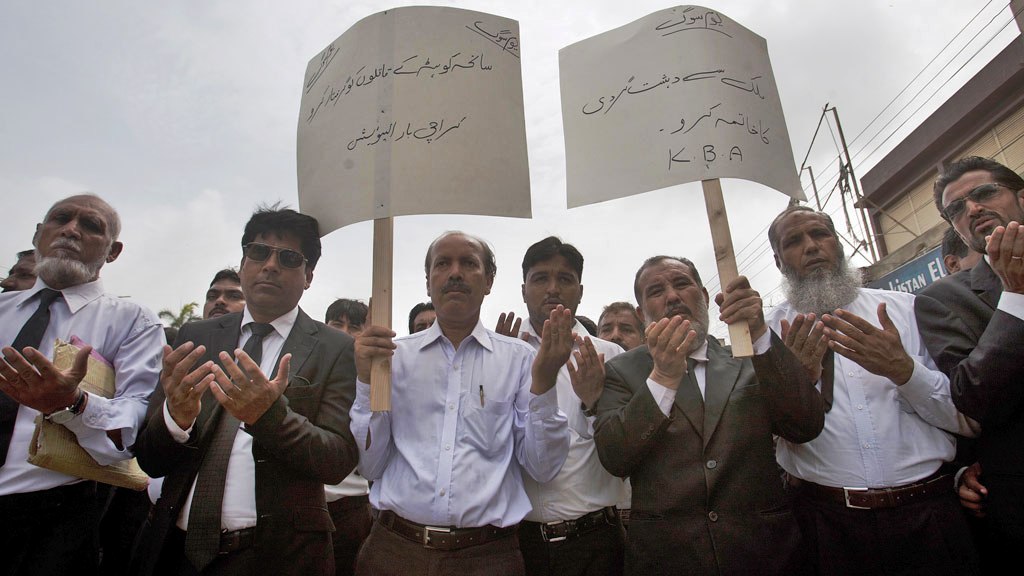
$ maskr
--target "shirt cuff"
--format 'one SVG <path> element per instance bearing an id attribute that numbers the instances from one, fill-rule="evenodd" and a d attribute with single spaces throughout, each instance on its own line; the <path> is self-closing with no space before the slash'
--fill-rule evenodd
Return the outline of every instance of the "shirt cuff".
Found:
<path id="1" fill-rule="evenodd" d="M 647 383 L 649 389 L 653 397 L 661 412 L 668 418 L 676 396 L 677 390 L 668 388 L 656 382 L 652 379 L 648 378 Z"/>
<path id="2" fill-rule="evenodd" d="M 165 400 L 162 412 L 163 414 L 165 425 L 173 439 L 180 444 L 186 443 L 189 439 L 192 430 L 194 426 L 194 422 L 187 430 L 182 430 L 170 415 L 166 401 Z"/>
<path id="3" fill-rule="evenodd" d="M 997 309 L 1001 310 L 1021 320 L 1024 320 L 1024 294 L 1021 294 L 1003 291 L 998 302 Z"/>
<path id="4" fill-rule="evenodd" d="M 771 330 L 765 330 L 764 334 L 752 343 L 753 353 L 756 355 L 761 355 L 766 353 L 770 349 L 771 343 Z"/>
<path id="5" fill-rule="evenodd" d="M 541 395 L 530 393 L 529 410 L 538 414 L 541 418 L 545 418 L 550 415 L 558 411 L 557 392 L 554 386 Z"/>
<path id="6" fill-rule="evenodd" d="M 935 391 L 933 384 L 937 376 L 940 380 L 942 377 L 940 372 L 930 370 L 926 367 L 915 357 L 911 355 L 911 359 L 913 363 L 913 371 L 911 377 L 904 384 L 897 386 L 898 393 L 907 399 L 906 400 L 914 404 L 924 402 L 930 399 Z"/>

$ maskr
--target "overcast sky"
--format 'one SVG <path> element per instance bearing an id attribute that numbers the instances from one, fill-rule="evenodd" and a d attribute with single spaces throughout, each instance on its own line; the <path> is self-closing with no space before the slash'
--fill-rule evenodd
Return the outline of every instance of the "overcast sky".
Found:
<path id="1" fill-rule="evenodd" d="M 307 61 L 358 20 L 397 5 L 378 1 L 35 2 L 11 0 L 0 6 L 0 186 L 4 206 L 0 237 L 0 265 L 6 273 L 15 252 L 29 247 L 34 226 L 56 199 L 89 190 L 107 199 L 122 214 L 124 253 L 101 272 L 108 292 L 133 297 L 155 311 L 201 300 L 215 270 L 239 264 L 241 230 L 256 204 L 280 202 L 297 208 L 295 145 L 301 87 Z M 557 60 L 560 48 L 672 5 L 648 0 L 436 2 L 519 20 L 533 215 L 530 220 L 473 216 L 410 216 L 395 218 L 394 318 L 401 335 L 410 306 L 427 298 L 421 260 L 429 241 L 447 229 L 460 229 L 486 238 L 495 248 L 499 269 L 493 292 L 484 302 L 483 319 L 490 328 L 502 310 L 522 312 L 520 260 L 527 245 L 553 233 L 576 245 L 586 258 L 580 313 L 596 319 L 604 305 L 615 300 L 632 300 L 632 278 L 643 258 L 663 252 L 693 258 L 712 292 L 717 291 L 716 272 L 699 182 L 572 210 L 565 208 L 565 170 Z M 862 175 L 907 132 L 1018 34 L 1010 18 L 1005 2 L 977 0 L 795 1 L 722 1 L 709 5 L 766 38 L 797 164 L 804 158 L 824 104 L 837 105 L 848 140 L 860 132 L 983 6 L 984 10 L 962 38 L 979 37 L 930 88 L 929 94 L 972 54 L 978 53 L 905 127 L 873 156 L 854 158 L 857 175 Z M 787 204 L 786 196 L 756 184 L 726 179 L 723 185 L 741 271 L 773 302 L 781 298 L 771 254 L 762 249 L 766 225 Z M 366 221 L 334 232 L 323 239 L 323 256 L 301 306 L 318 320 L 334 297 L 368 298 L 370 291 L 372 225 Z M 821 186 L 836 151 L 824 126 L 809 159 Z M 862 148 L 872 129 L 852 149 Z"/>

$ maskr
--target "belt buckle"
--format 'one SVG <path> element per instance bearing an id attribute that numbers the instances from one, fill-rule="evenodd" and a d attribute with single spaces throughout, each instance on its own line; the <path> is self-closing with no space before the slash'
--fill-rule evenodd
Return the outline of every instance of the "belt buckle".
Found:
<path id="1" fill-rule="evenodd" d="M 446 527 L 424 526 L 423 529 L 423 535 L 422 542 L 423 546 L 427 547 L 431 547 L 432 545 L 430 542 L 430 536 L 431 532 L 444 533 L 451 533 L 451 527 Z"/>
<path id="2" fill-rule="evenodd" d="M 858 506 L 850 503 L 850 491 L 863 492 L 867 492 L 869 488 L 865 487 L 842 487 L 846 507 L 853 509 L 870 510 L 870 507 L 862 506 Z"/>
<path id="3" fill-rule="evenodd" d="M 549 537 L 546 528 L 555 526 L 560 525 L 565 525 L 567 521 L 555 521 L 546 523 L 542 524 L 541 532 L 543 541 L 549 543 L 559 542 L 563 541 L 567 539 L 567 535 L 552 537 L 554 538 Z"/>

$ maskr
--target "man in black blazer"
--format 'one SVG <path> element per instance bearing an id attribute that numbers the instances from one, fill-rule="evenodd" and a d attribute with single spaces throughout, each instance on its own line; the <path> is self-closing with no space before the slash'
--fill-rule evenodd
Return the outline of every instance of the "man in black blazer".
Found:
<path id="1" fill-rule="evenodd" d="M 613 474 L 630 478 L 632 485 L 632 511 L 628 537 L 627 572 L 633 574 L 717 573 L 722 574 L 799 574 L 802 568 L 800 533 L 791 511 L 774 458 L 772 433 L 799 443 L 813 439 L 823 427 L 824 415 L 821 397 L 794 355 L 765 326 L 760 297 L 742 276 L 734 280 L 717 299 L 724 322 L 748 321 L 756 355 L 751 360 L 735 358 L 712 337 L 708 338 L 708 295 L 693 264 L 688 259 L 662 256 L 648 259 L 637 273 L 634 288 L 642 317 L 648 322 L 647 343 L 607 362 L 605 387 L 597 406 L 595 438 L 602 463 Z"/>
<path id="2" fill-rule="evenodd" d="M 999 558 L 1014 562 L 1024 541 L 1024 338 L 1024 228 L 1024 179 L 1005 166 L 986 158 L 968 157 L 951 164 L 935 183 L 934 192 L 937 208 L 973 250 L 987 256 L 973 268 L 947 277 L 927 287 L 916 299 L 916 313 L 921 333 L 938 367 L 949 375 L 953 402 L 962 413 L 980 423 L 983 430 L 976 446 L 978 462 L 965 476 L 971 480 L 960 486 L 961 502 L 976 511 L 983 509 L 991 533 L 984 535 L 982 541 L 996 557 L 982 558 L 985 563 L 1005 569 Z"/>
<path id="3" fill-rule="evenodd" d="M 153 477 L 165 477 L 162 494 L 141 537 L 134 574 L 333 574 L 332 523 L 324 500 L 324 484 L 338 484 L 354 467 L 359 456 L 349 429 L 348 413 L 355 394 L 352 338 L 311 319 L 297 307 L 321 253 L 317 220 L 290 210 L 261 209 L 246 224 L 240 272 L 247 307 L 243 311 L 183 326 L 174 351 L 166 347 L 161 386 L 153 395 L 145 425 L 134 448 L 143 469 Z"/>

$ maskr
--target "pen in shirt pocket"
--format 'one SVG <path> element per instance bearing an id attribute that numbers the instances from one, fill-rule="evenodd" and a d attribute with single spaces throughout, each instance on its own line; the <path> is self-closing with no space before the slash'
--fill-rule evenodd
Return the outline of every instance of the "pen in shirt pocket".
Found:
<path id="1" fill-rule="evenodd" d="M 479 389 L 480 407 L 484 407 L 485 403 L 485 399 L 484 390 L 482 384 L 479 385 Z"/>

